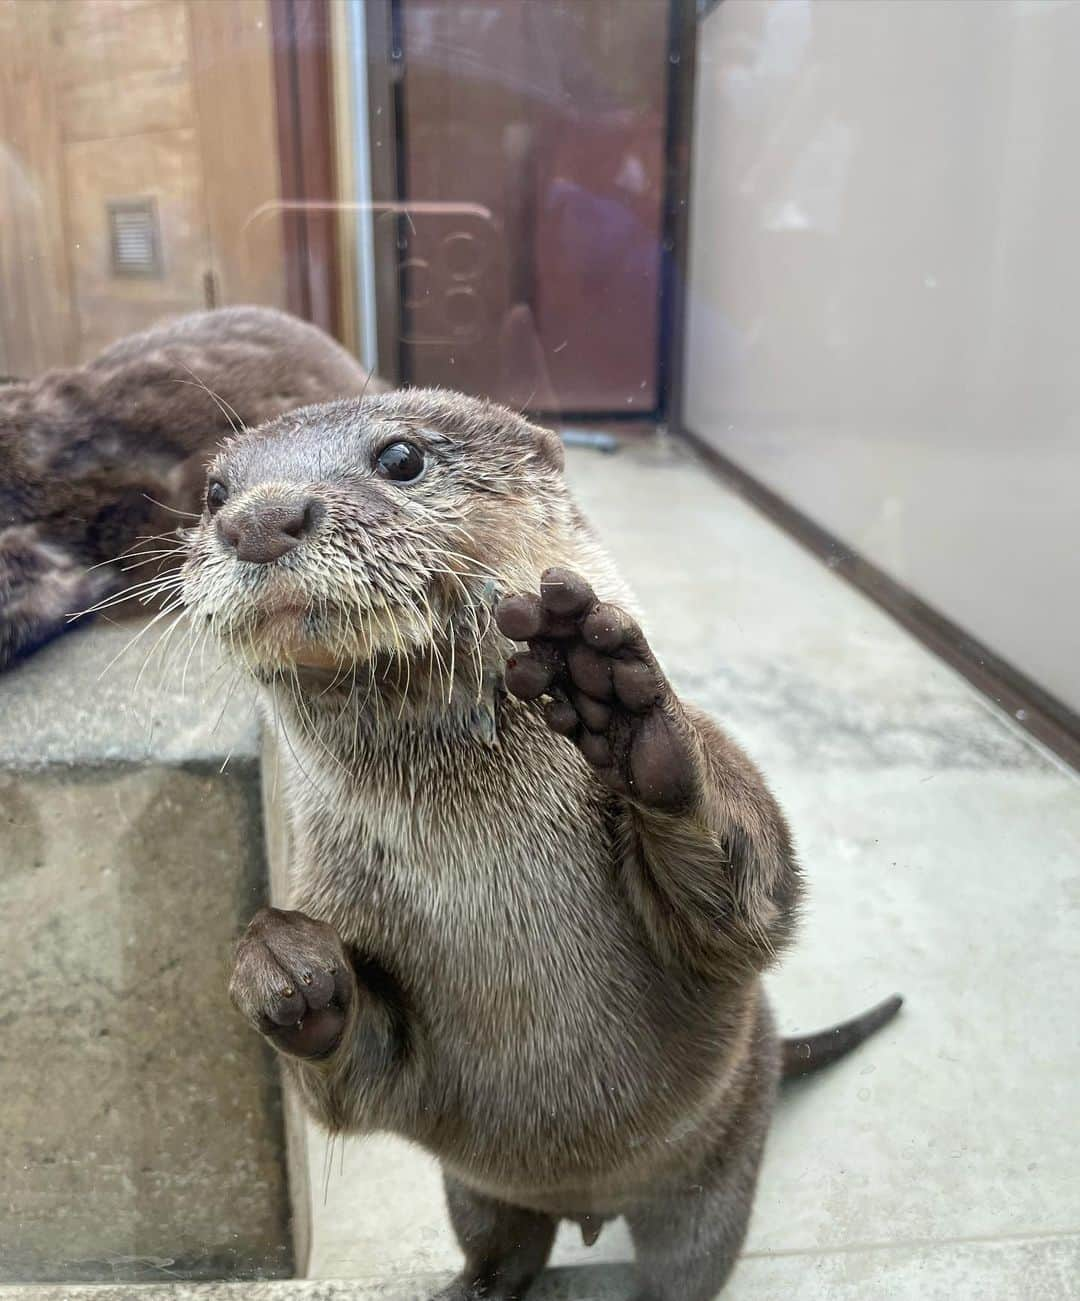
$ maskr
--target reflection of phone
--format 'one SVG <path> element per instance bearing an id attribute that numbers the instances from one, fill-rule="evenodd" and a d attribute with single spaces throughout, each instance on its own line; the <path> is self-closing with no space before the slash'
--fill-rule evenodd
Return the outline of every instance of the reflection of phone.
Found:
<path id="1" fill-rule="evenodd" d="M 478 205 L 463 203 L 422 203 L 404 206 L 398 214 L 399 279 L 401 308 L 400 338 L 413 345 L 474 345 L 497 333 L 505 307 L 505 291 L 500 284 L 503 253 L 501 237 L 491 213 Z"/>

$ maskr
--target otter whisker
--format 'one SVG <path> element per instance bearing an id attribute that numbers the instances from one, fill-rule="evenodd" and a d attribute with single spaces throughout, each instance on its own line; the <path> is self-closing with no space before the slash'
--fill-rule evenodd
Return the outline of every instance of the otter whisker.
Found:
<path id="1" fill-rule="evenodd" d="M 138 599 L 146 604 L 158 595 L 179 586 L 179 576 L 175 574 L 162 575 L 157 575 L 132 586 L 101 601 L 82 611 L 75 612 L 66 616 L 69 622 L 124 603 L 125 601 Z"/>
<path id="2" fill-rule="evenodd" d="M 484 571 L 485 576 L 503 582 L 503 575 L 475 557 L 466 555 L 447 547 L 439 547 L 445 559 L 457 559 L 471 565 L 475 565 Z"/>
<path id="3" fill-rule="evenodd" d="M 186 688 L 188 668 L 197 646 L 201 644 L 206 635 L 204 627 L 192 637 L 184 663 L 181 675 L 181 697 L 186 696 Z"/>
<path id="4" fill-rule="evenodd" d="M 457 579 L 469 579 L 478 582 L 491 582 L 490 575 L 452 569 L 442 569 L 432 565 L 429 572 L 435 575 L 451 577 Z M 464 594 L 469 597 L 468 590 L 463 588 Z"/>
<path id="5" fill-rule="evenodd" d="M 86 567 L 85 573 L 89 573 L 97 569 L 114 564 L 133 555 L 143 554 L 142 543 L 149 541 L 160 541 L 164 542 L 174 538 L 173 533 L 158 535 L 150 535 L 137 539 L 133 545 L 116 555 L 102 560 Z M 181 541 L 175 548 L 168 548 L 179 552 L 187 549 Z"/>
<path id="6" fill-rule="evenodd" d="M 376 661 L 372 658 L 369 662 L 370 670 L 369 695 L 373 692 L 373 704 L 377 722 L 381 727 L 381 719 L 382 699 L 381 692 L 377 689 L 376 674 Z M 374 625 L 374 613 L 369 611 L 369 623 L 372 629 Z M 375 646 L 373 632 L 369 632 L 369 645 Z M 368 701 L 365 697 L 365 706 Z"/>
<path id="7" fill-rule="evenodd" d="M 205 691 L 209 683 L 206 665 L 206 656 L 210 641 L 209 630 L 204 624 L 200 630 L 198 641 L 198 681 L 201 690 Z"/>
<path id="8" fill-rule="evenodd" d="M 166 503 L 160 501 L 149 494 L 144 492 L 142 496 L 147 500 L 163 509 L 179 516 L 195 519 L 201 519 L 201 513 L 181 510 Z"/>
<path id="9" fill-rule="evenodd" d="M 128 565 L 121 566 L 121 572 L 127 573 L 156 561 L 160 564 L 164 564 L 168 557 L 184 553 L 185 548 L 179 547 L 172 549 L 166 549 L 154 552 L 145 553 L 143 558 Z"/>
<path id="10" fill-rule="evenodd" d="M 411 596 L 406 593 L 403 598 L 412 617 L 424 624 L 427 635 L 425 639 L 431 642 L 434 636 L 434 623 L 430 605 L 424 593 L 420 592 Z M 411 653 L 406 659 L 407 679 L 404 693 L 401 700 L 398 715 L 399 722 L 404 710 L 405 706 L 411 695 L 411 665 L 414 657 Z M 421 609 L 417 603 L 418 599 L 424 599 L 426 611 Z"/>
<path id="11" fill-rule="evenodd" d="M 439 667 L 439 681 L 442 682 L 447 675 L 446 666 L 435 633 L 434 619 L 432 622 L 432 634 L 429 644 L 429 676 L 433 677 L 435 672 L 433 655 L 437 659 Z"/>
<path id="12" fill-rule="evenodd" d="M 206 393 L 216 404 L 235 435 L 244 432 L 246 426 L 234 408 L 210 388 L 184 363 L 180 362 L 181 367 L 192 377 L 189 381 L 177 378 L 172 381 L 179 384 L 192 384 Z"/>
<path id="13" fill-rule="evenodd" d="M 179 526 L 167 532 L 155 535 L 138 535 L 133 546 L 126 551 L 119 554 L 115 559 L 123 558 L 137 550 L 138 544 L 155 541 L 166 542 L 172 540 L 177 540 L 181 546 L 187 547 L 189 544 L 187 540 L 191 530 L 183 530 Z"/>
<path id="14" fill-rule="evenodd" d="M 278 729 L 277 733 L 285 743 L 298 769 L 322 800 L 326 800 L 327 796 L 321 789 L 301 761 L 293 744 L 279 706 L 276 689 L 276 684 L 279 679 L 277 673 L 270 680 L 271 692 Z"/>
<path id="15" fill-rule="evenodd" d="M 476 607 L 469 606 L 473 636 L 474 662 L 476 670 L 476 689 L 475 704 L 480 705 L 483 695 L 483 660 L 482 637 L 480 633 Z M 490 627 L 490 612 L 488 626 Z"/>
<path id="16" fill-rule="evenodd" d="M 155 718 L 151 721 L 156 721 L 156 707 L 171 678 L 174 655 L 181 652 L 192 643 L 196 635 L 196 626 L 186 610 L 182 610 L 158 641 L 140 670 L 140 674 L 157 652 L 159 644 L 162 652 L 160 661 L 157 666 L 157 681 L 153 704 Z"/>
<path id="17" fill-rule="evenodd" d="M 158 686 L 158 696 L 162 688 L 162 680 L 168 660 L 168 653 L 169 643 L 179 627 L 184 628 L 184 632 L 190 632 L 190 619 L 185 627 L 185 616 L 187 612 L 185 611 L 169 625 L 159 636 L 150 650 L 144 658 L 133 685 L 133 692 L 137 690 L 143 675 L 147 667 L 160 648 L 164 651 Z"/>
<path id="18" fill-rule="evenodd" d="M 452 703 L 454 681 L 456 676 L 456 638 L 451 627 L 448 639 L 449 643 L 450 663 L 450 672 L 446 702 L 448 709 Z"/>
<path id="19" fill-rule="evenodd" d="M 241 670 L 235 669 L 232 679 L 216 721 L 211 730 L 211 734 L 215 734 L 219 728 L 242 676 Z M 224 764 L 222 770 L 224 770 Z"/>
<path id="20" fill-rule="evenodd" d="M 280 729 L 276 698 L 274 696 L 272 685 L 271 687 L 273 731 L 275 744 L 273 754 L 273 774 L 270 799 L 275 802 L 278 796 L 279 776 L 282 762 L 279 743 Z"/>
<path id="21" fill-rule="evenodd" d="M 138 583 L 132 583 L 121 592 L 115 592 L 83 610 L 77 610 L 68 615 L 68 619 L 80 619 L 87 614 L 95 614 L 114 605 L 120 605 L 124 602 L 147 596 L 154 597 L 157 591 L 163 591 L 177 584 L 180 579 L 179 574 L 156 574 Z"/>
<path id="22" fill-rule="evenodd" d="M 293 692 L 293 702 L 303 725 L 311 739 L 317 741 L 320 747 L 344 772 L 348 773 L 347 767 L 330 749 L 319 733 L 318 727 L 304 703 L 304 694 L 300 682 L 297 668 L 294 664 L 291 668 L 291 673 Z"/>
<path id="23" fill-rule="evenodd" d="M 100 681 L 129 649 L 133 646 L 156 624 L 179 608 L 182 602 L 178 601 L 171 603 L 156 615 L 133 637 L 127 643 L 108 663 L 99 674 L 97 680 Z"/>
<path id="24" fill-rule="evenodd" d="M 258 701 L 257 694 L 254 690 L 249 699 L 249 706 L 251 714 L 257 719 L 257 707 Z M 235 747 L 230 747 L 219 771 L 223 774 L 233 755 Z M 242 672 L 238 669 L 235 680 L 238 681 L 242 676 Z"/>
<path id="25" fill-rule="evenodd" d="M 178 575 L 171 573 L 163 575 L 155 575 L 131 584 L 120 593 L 114 593 L 104 600 L 69 617 L 77 617 L 81 614 L 92 613 L 108 604 L 114 603 L 124 598 L 143 594 L 149 589 L 155 588 L 163 584 L 174 584 L 178 579 Z"/>
<path id="26" fill-rule="evenodd" d="M 365 711 L 374 685 L 374 666 L 370 655 L 364 662 L 368 672 L 368 682 L 363 700 L 359 705 L 356 711 L 357 719 Z M 369 651 L 372 644 L 372 638 L 370 628 L 370 619 L 367 613 L 362 611 L 361 615 L 362 623 L 362 634 Z"/>
<path id="27" fill-rule="evenodd" d="M 406 685 L 399 704 L 398 719 L 400 721 L 407 701 L 411 679 L 411 670 L 409 657 L 396 619 L 388 605 L 387 610 L 393 627 L 396 646 L 396 653 L 393 658 L 396 666 L 404 657 L 406 672 Z M 396 684 L 400 690 L 400 678 Z"/>
<path id="28" fill-rule="evenodd" d="M 361 389 L 358 399 L 359 402 L 362 402 L 366 394 L 374 374 L 374 370 L 369 370 Z"/>

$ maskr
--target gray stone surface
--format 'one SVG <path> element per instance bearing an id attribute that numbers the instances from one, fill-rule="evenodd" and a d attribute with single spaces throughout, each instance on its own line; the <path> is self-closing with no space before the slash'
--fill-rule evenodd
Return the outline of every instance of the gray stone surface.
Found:
<path id="1" fill-rule="evenodd" d="M 0 768 L 24 769 L 61 764 L 86 765 L 148 761 L 172 763 L 221 762 L 231 753 L 235 759 L 256 758 L 258 741 L 253 708 L 254 692 L 233 669 L 224 666 L 205 642 L 192 645 L 187 625 L 170 617 L 151 627 L 148 619 L 80 628 L 36 654 L 18 668 L 0 677 Z"/>
<path id="2" fill-rule="evenodd" d="M 4 919 L 7 981 L 0 1026 L 0 1280 L 208 1277 L 292 1272 L 277 1065 L 229 1007 L 226 990 L 231 940 L 266 893 L 255 727 L 239 698 L 229 705 L 216 734 L 213 713 L 180 693 L 178 661 L 159 686 L 151 676 L 133 689 L 139 663 L 122 661 L 99 683 L 99 670 L 132 635 L 132 628 L 80 632 L 0 680 L 0 914 Z"/>

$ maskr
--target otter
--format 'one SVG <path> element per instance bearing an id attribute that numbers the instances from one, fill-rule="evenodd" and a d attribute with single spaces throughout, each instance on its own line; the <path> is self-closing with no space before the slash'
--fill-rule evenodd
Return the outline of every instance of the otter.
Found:
<path id="1" fill-rule="evenodd" d="M 173 532 L 179 519 L 199 513 L 207 459 L 224 434 L 314 402 L 363 393 L 370 376 L 345 350 L 318 329 L 284 313 L 267 308 L 237 307 L 193 314 L 121 340 L 82 367 L 51 371 L 31 381 L 5 383 L 0 389 L 0 670 L 51 640 L 95 604 L 129 590 L 151 567 L 176 568 L 180 553 Z M 118 559 L 144 541 L 138 556 Z M 385 391 L 385 384 L 373 380 L 370 391 Z"/>
<path id="2" fill-rule="evenodd" d="M 759 771 L 717 724 L 674 691 L 643 632 L 632 596 L 566 487 L 559 438 L 506 408 L 446 391 L 408 390 L 294 412 L 227 442 L 210 466 L 204 515 L 189 533 L 182 577 L 187 614 L 199 633 L 208 629 L 259 684 L 266 714 L 277 725 L 294 870 L 292 908 L 261 908 L 238 941 L 230 989 L 235 1006 L 280 1054 L 309 1112 L 332 1132 L 392 1131 L 425 1147 L 442 1165 L 448 1209 L 466 1264 L 439 1301 L 521 1298 L 546 1263 L 560 1219 L 576 1222 L 589 1243 L 608 1219 L 626 1217 L 634 1242 L 640 1301 L 707 1301 L 724 1285 L 743 1241 L 779 1079 L 832 1061 L 896 1013 L 897 997 L 837 1029 L 789 1043 L 777 1037 L 760 977 L 793 938 L 803 885 L 786 821 Z"/>

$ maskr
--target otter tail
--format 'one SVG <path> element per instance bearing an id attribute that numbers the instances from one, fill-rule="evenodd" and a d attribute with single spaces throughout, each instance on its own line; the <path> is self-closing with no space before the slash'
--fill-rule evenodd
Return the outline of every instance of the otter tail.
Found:
<path id="1" fill-rule="evenodd" d="M 811 1073 L 841 1058 L 890 1021 L 902 1007 L 902 996 L 894 995 L 858 1016 L 810 1035 L 782 1039 L 782 1079 L 787 1080 Z"/>

